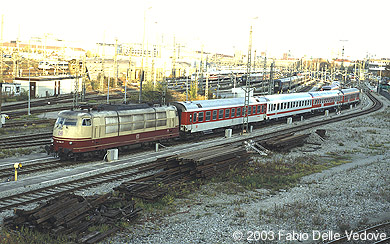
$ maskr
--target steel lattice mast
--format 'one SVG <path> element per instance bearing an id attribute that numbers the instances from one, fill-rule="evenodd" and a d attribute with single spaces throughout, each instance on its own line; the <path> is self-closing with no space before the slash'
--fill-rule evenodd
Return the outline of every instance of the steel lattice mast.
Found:
<path id="1" fill-rule="evenodd" d="M 249 117 L 248 110 L 249 106 L 250 90 L 251 90 L 250 86 L 251 84 L 250 83 L 251 63 L 251 58 L 252 50 L 251 52 L 252 46 L 252 25 L 250 28 L 249 40 L 248 53 L 248 57 L 246 75 L 246 82 L 244 90 L 245 90 L 245 97 L 243 122 L 243 133 L 248 132 L 249 126 Z"/>

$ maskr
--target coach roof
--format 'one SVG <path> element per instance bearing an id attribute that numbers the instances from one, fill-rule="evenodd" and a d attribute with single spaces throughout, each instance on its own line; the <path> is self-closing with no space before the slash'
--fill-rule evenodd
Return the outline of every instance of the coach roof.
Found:
<path id="1" fill-rule="evenodd" d="M 244 106 L 245 102 L 245 97 L 242 97 L 238 98 L 221 99 L 207 100 L 188 101 L 180 102 L 175 102 L 171 104 L 185 111 L 203 110 L 214 109 L 224 108 L 229 107 Z M 266 101 L 263 97 L 250 97 L 249 100 L 249 104 L 252 105 L 263 103 L 267 102 Z"/>

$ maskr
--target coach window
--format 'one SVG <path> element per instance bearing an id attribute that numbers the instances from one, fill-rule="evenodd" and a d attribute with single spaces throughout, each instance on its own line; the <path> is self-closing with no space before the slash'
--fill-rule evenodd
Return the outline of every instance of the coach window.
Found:
<path id="1" fill-rule="evenodd" d="M 240 117 L 241 115 L 241 108 L 239 108 L 241 107 L 237 108 L 237 116 L 235 117 Z"/>
<path id="2" fill-rule="evenodd" d="M 82 124 L 82 126 L 91 126 L 91 119 L 87 118 L 89 119 L 83 119 Z"/>
<path id="3" fill-rule="evenodd" d="M 197 114 L 198 113 L 194 112 L 193 117 L 193 121 L 194 123 L 197 122 Z"/>
<path id="4" fill-rule="evenodd" d="M 223 119 L 224 114 L 224 110 L 222 109 L 220 110 L 219 111 L 219 119 Z"/>
<path id="5" fill-rule="evenodd" d="M 231 117 L 235 117 L 235 108 L 232 108 L 232 110 Z"/>
<path id="6" fill-rule="evenodd" d="M 248 115 L 251 115 L 252 111 L 252 107 L 250 105 L 248 108 Z"/>
<path id="7" fill-rule="evenodd" d="M 210 121 L 211 117 L 211 111 L 206 111 L 205 121 Z"/>
<path id="8" fill-rule="evenodd" d="M 213 110 L 213 118 L 211 119 L 216 120 L 217 118 L 217 110 Z"/>
<path id="9" fill-rule="evenodd" d="M 225 118 L 229 118 L 230 116 L 230 109 L 226 109 L 225 112 Z"/>
<path id="10" fill-rule="evenodd" d="M 198 122 L 203 122 L 204 114 L 204 112 L 200 112 L 199 115 Z"/>
<path id="11" fill-rule="evenodd" d="M 261 111 L 262 105 L 258 105 L 257 108 L 257 113 L 259 114 Z"/>

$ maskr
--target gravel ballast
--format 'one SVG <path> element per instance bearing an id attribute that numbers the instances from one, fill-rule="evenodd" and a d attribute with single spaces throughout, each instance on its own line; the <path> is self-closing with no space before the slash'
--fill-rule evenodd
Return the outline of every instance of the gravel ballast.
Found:
<path id="1" fill-rule="evenodd" d="M 346 230 L 355 230 L 367 225 L 390 219 L 390 201 L 389 168 L 388 163 L 390 143 L 390 113 L 388 109 L 389 102 L 385 100 L 385 108 L 374 114 L 328 125 L 315 129 L 326 129 L 327 138 L 323 140 L 312 131 L 307 144 L 288 153 L 275 153 L 266 157 L 256 155 L 252 157 L 252 161 L 270 163 L 277 161 L 293 162 L 299 158 L 305 157 L 324 160 L 333 160 L 335 155 L 344 155 L 349 162 L 321 172 L 303 177 L 297 186 L 289 189 L 282 189 L 277 192 L 266 189 L 247 190 L 237 184 L 230 182 L 215 182 L 202 185 L 200 189 L 170 203 L 170 208 L 174 209 L 161 217 L 145 211 L 136 223 L 130 223 L 125 230 L 107 239 L 102 243 L 294 243 L 298 242 L 287 238 L 297 238 L 304 243 L 313 243 L 313 234 L 332 232 L 344 234 Z M 111 191 L 115 184 L 105 184 L 98 187 L 80 192 L 81 195 L 89 195 Z M 12 215 L 12 210 L 0 214 L 0 223 L 2 217 Z M 30 209 L 37 206 L 34 204 L 24 209 Z M 262 238 L 267 241 L 254 241 Z M 362 105 L 356 109 L 361 109 Z"/>
<path id="2" fill-rule="evenodd" d="M 315 136 L 308 139 L 321 143 L 321 146 L 309 144 L 285 154 L 274 154 L 268 158 L 255 156 L 252 160 L 272 161 L 281 159 L 293 161 L 299 157 L 306 156 L 328 160 L 332 160 L 332 155 L 342 155 L 348 157 L 348 162 L 322 172 L 303 177 L 298 186 L 274 193 L 266 189 L 249 191 L 231 182 L 210 183 L 181 199 L 176 199 L 173 204 L 177 211 L 160 218 L 150 218 L 146 212 L 137 225 L 133 225 L 127 230 L 108 239 L 103 243 L 253 243 L 260 239 L 257 243 L 298 243 L 316 243 L 320 242 L 320 235 L 331 233 L 329 238 L 338 234 L 344 235 L 345 231 L 356 230 L 369 225 L 390 219 L 389 153 L 390 143 L 390 111 L 388 111 L 388 101 L 384 100 L 385 108 L 373 114 L 321 127 L 327 131 L 327 138 L 323 141 Z"/>

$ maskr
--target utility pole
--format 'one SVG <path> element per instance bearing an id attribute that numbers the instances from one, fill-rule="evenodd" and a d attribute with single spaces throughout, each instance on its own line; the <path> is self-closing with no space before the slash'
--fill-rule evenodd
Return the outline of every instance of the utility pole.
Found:
<path id="1" fill-rule="evenodd" d="M 201 49 L 201 54 L 200 69 L 200 77 L 197 79 L 199 79 L 198 86 L 199 93 L 201 94 L 203 90 L 203 71 L 204 73 L 203 66 L 203 43 Z"/>
<path id="2" fill-rule="evenodd" d="M 4 82 L 3 81 L 3 33 L 4 19 L 4 15 L 1 15 L 1 29 L 0 42 L 1 46 L 0 57 L 0 83 Z M 0 107 L 1 105 L 1 99 L 0 101 Z"/>
<path id="3" fill-rule="evenodd" d="M 124 91 L 124 101 L 126 105 L 127 101 L 127 87 L 128 81 L 131 81 L 131 77 L 132 71 L 131 67 L 132 65 L 131 61 L 132 55 L 132 47 L 130 47 L 129 56 L 129 67 L 127 71 L 126 80 Z"/>
<path id="4" fill-rule="evenodd" d="M 145 47 L 145 41 L 146 23 L 146 14 L 147 10 L 151 9 L 153 7 L 149 7 L 149 8 L 144 10 L 144 15 L 143 32 L 142 50 L 141 67 L 140 81 L 139 94 L 139 103 L 143 102 L 142 101 L 142 89 L 143 83 L 145 76 L 144 65 Z M 146 53 L 148 56 L 148 49 Z"/>
<path id="5" fill-rule="evenodd" d="M 174 35 L 173 43 L 173 47 L 172 64 L 172 69 L 171 74 L 172 72 L 172 78 L 175 85 L 175 86 L 177 85 L 176 82 L 176 48 L 175 37 Z"/>
<path id="6" fill-rule="evenodd" d="M 264 60 L 263 70 L 262 79 L 262 86 L 261 84 L 262 89 L 262 93 L 265 93 L 265 87 L 266 87 L 264 78 L 266 75 L 266 68 L 267 58 L 265 55 Z"/>
<path id="7" fill-rule="evenodd" d="M 251 62 L 251 58 L 252 50 L 251 52 L 252 46 L 252 26 L 251 24 L 249 36 L 248 55 L 247 67 L 246 74 L 246 82 L 244 90 L 245 90 L 244 112 L 245 114 L 243 117 L 243 133 L 245 133 L 249 131 L 249 118 L 248 113 L 250 98 L 250 84 Z"/>
<path id="8" fill-rule="evenodd" d="M 113 86 L 116 87 L 118 86 L 118 69 L 117 54 L 117 48 L 118 38 L 115 38 L 115 44 L 114 59 L 114 63 L 115 77 L 115 81 Z"/>
<path id="9" fill-rule="evenodd" d="M 2 91 L 3 73 L 3 30 L 4 20 L 4 16 L 2 13 L 1 18 L 1 27 L 0 42 L 1 46 L 0 53 L 0 120 L 1 118 L 2 100 Z M 0 121 L 0 126 L 2 125 Z"/>
<path id="10" fill-rule="evenodd" d="M 78 105 L 79 88 L 79 72 L 80 68 L 79 61 L 77 58 L 75 64 L 75 74 L 76 74 L 74 86 L 73 103 L 73 108 L 77 107 Z"/>
<path id="11" fill-rule="evenodd" d="M 342 52 L 342 60 L 341 69 L 343 73 L 344 70 L 344 45 L 346 44 L 343 44 L 349 40 L 341 40 L 339 41 L 343 43 Z M 346 80 L 346 76 L 343 77 L 345 78 L 341 80 L 345 80 L 344 81 L 342 85 L 342 88 L 345 84 Z"/>
<path id="12" fill-rule="evenodd" d="M 268 94 L 271 95 L 273 94 L 274 78 L 274 68 L 275 64 L 274 60 L 273 60 L 270 67 L 270 74 L 268 88 Z"/>
<path id="13" fill-rule="evenodd" d="M 82 69 L 82 86 L 81 101 L 84 102 L 85 102 L 86 90 L 86 74 L 87 76 L 86 71 L 87 70 L 86 63 L 86 59 L 85 54 L 83 58 Z"/>
<path id="14" fill-rule="evenodd" d="M 104 93 L 104 76 L 105 78 L 104 70 L 105 54 L 105 33 L 104 31 L 102 52 L 101 63 L 101 71 L 102 69 L 100 80 L 100 93 Z"/>
<path id="15" fill-rule="evenodd" d="M 2 81 L 0 81 L 0 118 L 1 120 L 1 116 L 2 104 Z M 2 127 L 2 123 L 0 120 L 0 127 Z"/>

